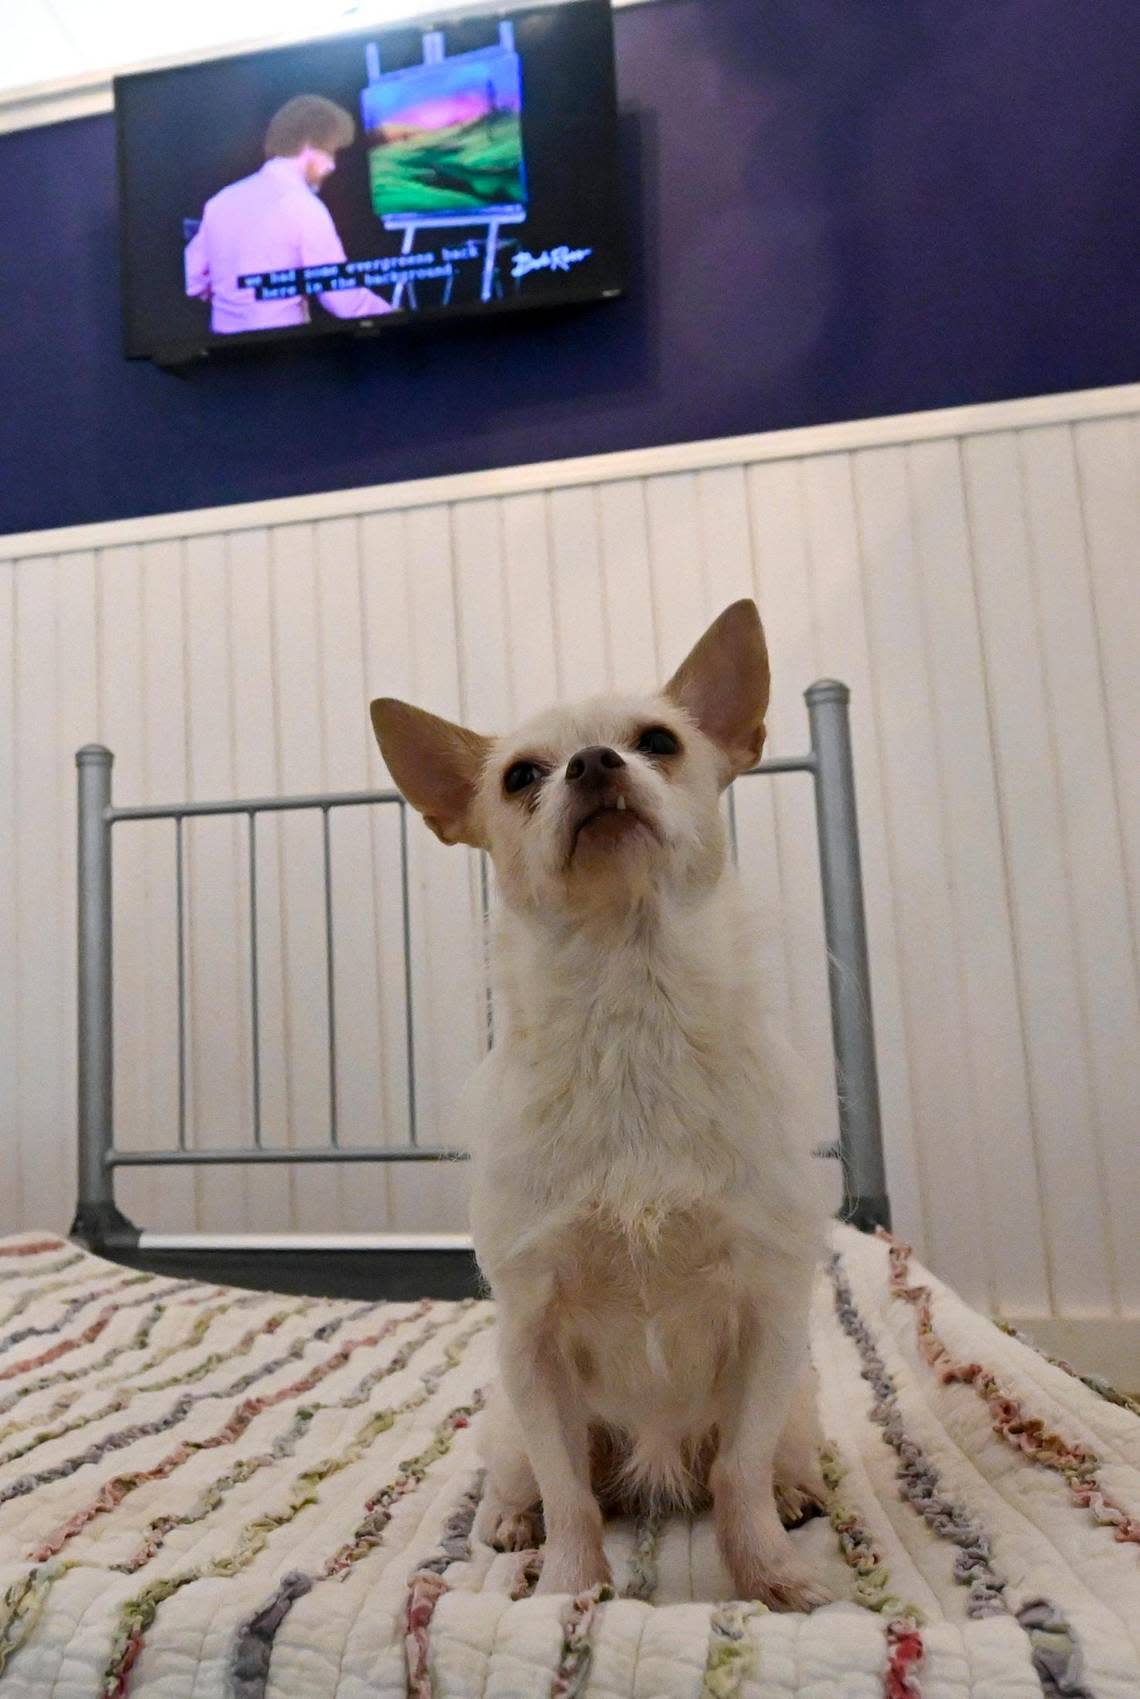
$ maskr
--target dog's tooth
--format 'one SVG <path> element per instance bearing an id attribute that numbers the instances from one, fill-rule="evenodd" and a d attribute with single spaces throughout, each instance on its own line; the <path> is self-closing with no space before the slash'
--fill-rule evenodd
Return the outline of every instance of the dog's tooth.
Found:
<path id="1" fill-rule="evenodd" d="M 626 808 L 626 801 L 624 796 L 619 795 L 616 804 L 617 811 L 624 811 Z"/>

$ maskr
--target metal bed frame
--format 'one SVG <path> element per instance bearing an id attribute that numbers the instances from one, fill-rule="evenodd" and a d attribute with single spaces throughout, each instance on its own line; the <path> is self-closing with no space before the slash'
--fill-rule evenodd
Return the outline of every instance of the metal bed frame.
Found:
<path id="1" fill-rule="evenodd" d="M 140 1230 L 118 1209 L 114 1192 L 115 1171 L 124 1167 L 440 1161 L 459 1153 L 419 1144 L 416 1120 L 407 803 L 397 790 L 122 807 L 112 804 L 112 752 L 99 744 L 78 750 L 78 1204 L 71 1235 L 92 1250 L 130 1266 L 227 1283 L 334 1296 L 457 1296 L 478 1290 L 478 1275 L 467 1235 L 160 1234 Z M 329 825 L 331 810 L 368 805 L 398 809 L 409 1120 L 407 1144 L 345 1147 L 338 1142 L 332 869 Z M 843 1163 L 843 1217 L 863 1229 L 889 1225 L 848 712 L 849 690 L 843 683 L 822 679 L 805 691 L 810 727 L 809 753 L 764 761 L 745 776 L 808 772 L 814 784 L 838 1103 L 839 1141 L 818 1151 Z M 256 830 L 259 814 L 319 810 L 322 826 L 329 1050 L 329 1142 L 323 1146 L 296 1148 L 266 1145 L 262 1137 L 258 991 Z M 188 1148 L 186 1140 L 186 1082 L 184 824 L 187 819 L 242 814 L 248 821 L 252 1067 L 252 1142 L 246 1147 Z M 178 1144 L 169 1150 L 129 1150 L 116 1145 L 114 1119 L 112 957 L 112 833 L 125 822 L 171 820 L 175 827 L 178 1005 Z M 484 926 L 489 912 L 486 857 L 480 857 Z M 735 852 L 735 809 L 729 791 L 729 823 Z"/>

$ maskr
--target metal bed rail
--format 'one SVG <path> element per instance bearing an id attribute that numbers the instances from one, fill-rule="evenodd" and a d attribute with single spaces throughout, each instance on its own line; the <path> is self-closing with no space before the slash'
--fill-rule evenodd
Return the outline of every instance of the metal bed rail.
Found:
<path id="1" fill-rule="evenodd" d="M 118 1167 L 442 1161 L 458 1153 L 419 1143 L 416 1111 L 407 803 L 395 789 L 118 808 L 112 801 L 112 751 L 98 744 L 78 750 L 78 1204 L 71 1234 L 96 1251 L 136 1250 L 145 1239 L 155 1249 L 228 1244 L 255 1251 L 254 1236 L 142 1234 L 115 1205 L 114 1176 Z M 843 1172 L 843 1217 L 864 1228 L 889 1225 L 848 709 L 849 691 L 843 683 L 822 679 L 806 690 L 811 749 L 803 755 L 762 761 L 747 777 L 801 772 L 812 775 L 815 801 L 838 1103 L 839 1142 L 822 1153 L 840 1156 Z M 335 953 L 330 815 L 333 810 L 361 806 L 393 806 L 398 810 L 409 1137 L 404 1145 L 346 1146 L 338 1142 Z M 328 1040 L 329 1139 L 327 1145 L 301 1148 L 266 1145 L 262 1128 L 258 941 L 257 820 L 261 814 L 317 810 L 321 815 Z M 186 1001 L 184 824 L 188 819 L 244 815 L 248 823 L 252 1143 L 245 1147 L 189 1147 L 186 1126 Z M 113 1057 L 112 834 L 124 823 L 156 820 L 174 822 L 177 945 L 178 1119 L 176 1147 L 157 1150 L 125 1150 L 115 1143 Z M 368 1236 L 372 1248 L 406 1255 L 411 1248 L 407 1235 Z M 442 1253 L 470 1244 L 461 1235 L 435 1235 L 419 1242 Z M 484 937 L 490 898 L 485 856 L 479 858 Z M 729 791 L 729 827 L 735 854 L 737 821 Z M 486 1011 L 488 1044 L 494 1032 L 489 984 Z M 326 1242 L 332 1248 L 349 1240 L 331 1235 Z"/>

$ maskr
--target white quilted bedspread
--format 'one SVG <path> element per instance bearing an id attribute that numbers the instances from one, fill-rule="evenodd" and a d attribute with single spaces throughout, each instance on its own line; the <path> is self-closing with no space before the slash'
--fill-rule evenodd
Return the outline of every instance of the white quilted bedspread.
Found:
<path id="1" fill-rule="evenodd" d="M 793 1535 L 830 1579 L 839 1602 L 804 1617 L 733 1601 L 705 1519 L 615 1524 L 609 1532 L 614 1594 L 535 1598 L 536 1555 L 495 1553 L 470 1539 L 481 1483 L 472 1432 L 492 1363 L 489 1304 L 371 1304 L 274 1296 L 135 1274 L 41 1234 L 0 1241 L 0 1691 L 5 1699 L 334 1699 L 791 1699 L 1028 1699 L 1034 1695 L 1129 1699 L 1140 1697 L 1140 1414 L 1124 1400 L 1049 1362 L 970 1311 L 895 1243 L 836 1229 L 833 1260 L 817 1284 L 811 1343 L 820 1378 L 830 1510 Z"/>

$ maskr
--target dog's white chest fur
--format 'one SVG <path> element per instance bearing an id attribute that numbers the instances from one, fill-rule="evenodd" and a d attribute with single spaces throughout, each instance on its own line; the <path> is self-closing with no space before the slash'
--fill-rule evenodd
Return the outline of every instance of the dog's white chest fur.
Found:
<path id="1" fill-rule="evenodd" d="M 700 906 L 682 914 L 650 913 L 631 917 L 621 938 L 572 937 L 556 942 L 509 922 L 499 942 L 499 964 L 508 1020 L 505 1035 L 478 1075 L 472 1104 L 475 1121 L 473 1222 L 479 1256 L 492 1280 L 518 1256 L 589 1230 L 591 1223 L 620 1229 L 642 1265 L 651 1258 L 662 1273 L 675 1261 L 684 1237 L 675 1224 L 682 1220 L 741 1259 L 752 1235 L 779 1242 L 782 1210 L 798 1225 L 804 1209 L 802 1148 L 790 1095 L 764 1048 L 763 1021 L 746 917 L 735 881 L 725 878 Z"/>
<path id="2" fill-rule="evenodd" d="M 709 1432 L 745 1333 L 756 1328 L 766 1282 L 760 1240 L 779 1243 L 781 1227 L 798 1226 L 805 1201 L 797 1190 L 798 1162 L 789 1158 L 787 1110 L 758 1054 L 760 1014 L 748 949 L 730 942 L 744 930 L 736 886 L 727 878 L 697 913 L 646 916 L 618 940 L 564 939 L 553 956 L 535 936 L 511 927 L 502 943 L 511 1026 L 483 1070 L 473 1209 L 477 1253 L 497 1291 L 505 1286 L 559 1356 L 592 1420 L 629 1436 L 633 1469 L 644 1484 L 684 1496 L 686 1461 Z"/>
<path id="3" fill-rule="evenodd" d="M 652 1221 L 644 1238 L 602 1213 L 579 1217 L 543 1249 L 547 1271 L 543 1327 L 574 1374 L 578 1394 L 592 1419 L 650 1445 L 659 1467 L 680 1459 L 685 1444 L 707 1433 L 714 1421 L 714 1393 L 719 1380 L 731 1370 L 749 1306 L 732 1255 L 730 1233 L 714 1211 L 697 1208 Z"/>

